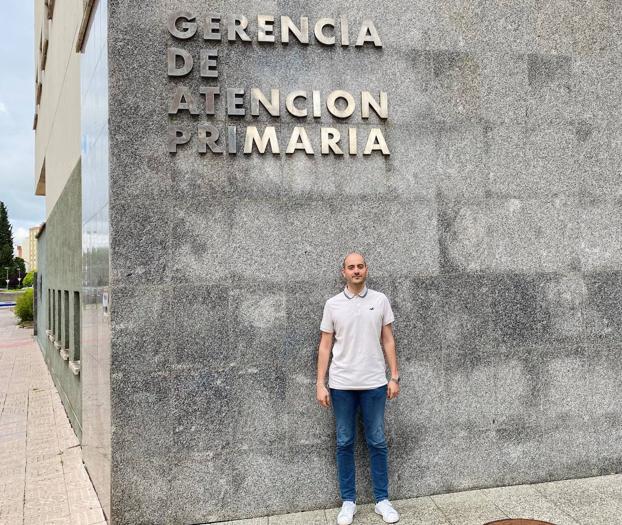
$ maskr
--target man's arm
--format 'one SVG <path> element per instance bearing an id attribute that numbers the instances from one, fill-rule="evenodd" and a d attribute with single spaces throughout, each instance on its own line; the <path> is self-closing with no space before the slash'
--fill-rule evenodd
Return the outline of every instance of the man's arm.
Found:
<path id="1" fill-rule="evenodd" d="M 392 323 L 383 326 L 381 333 L 381 339 L 386 361 L 389 367 L 392 378 L 399 378 L 397 359 L 395 344 L 392 328 Z M 388 399 L 396 398 L 399 393 L 399 384 L 394 381 L 389 381 L 387 392 Z"/>
<path id="2" fill-rule="evenodd" d="M 325 383 L 327 370 L 333 343 L 333 333 L 321 332 L 321 337 L 318 351 L 317 374 L 316 391 L 317 389 L 317 400 L 323 407 L 330 407 L 330 398 L 328 390 Z"/>

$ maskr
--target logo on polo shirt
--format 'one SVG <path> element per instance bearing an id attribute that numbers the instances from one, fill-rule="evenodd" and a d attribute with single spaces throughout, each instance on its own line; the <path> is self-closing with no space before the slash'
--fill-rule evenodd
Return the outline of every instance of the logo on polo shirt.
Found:
<path id="1" fill-rule="evenodd" d="M 368 309 L 370 310 L 374 310 L 374 307 L 373 306 Z"/>

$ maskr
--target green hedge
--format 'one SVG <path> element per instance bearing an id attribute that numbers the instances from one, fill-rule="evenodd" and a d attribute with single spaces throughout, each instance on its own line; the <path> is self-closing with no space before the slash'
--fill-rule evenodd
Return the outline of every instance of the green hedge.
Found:
<path id="1" fill-rule="evenodd" d="M 32 287 L 35 279 L 36 279 L 36 272 L 34 271 L 30 271 L 24 278 L 22 283 L 24 287 Z"/>
<path id="2" fill-rule="evenodd" d="M 28 288 L 27 290 L 16 299 L 15 314 L 20 318 L 20 322 L 31 321 L 33 320 L 33 305 L 34 291 L 32 288 Z"/>

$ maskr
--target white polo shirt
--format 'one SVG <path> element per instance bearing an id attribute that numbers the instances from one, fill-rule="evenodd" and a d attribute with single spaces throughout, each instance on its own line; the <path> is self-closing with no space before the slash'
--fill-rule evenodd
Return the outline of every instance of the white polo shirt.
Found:
<path id="1" fill-rule="evenodd" d="M 344 291 L 326 301 L 320 328 L 322 332 L 334 333 L 335 340 L 332 352 L 332 360 L 329 371 L 329 388 L 344 390 L 363 390 L 377 388 L 387 384 L 385 362 L 380 340 L 382 327 L 394 321 L 394 317 L 388 298 L 382 293 L 366 288 L 358 295 L 353 295 L 346 287 Z"/>

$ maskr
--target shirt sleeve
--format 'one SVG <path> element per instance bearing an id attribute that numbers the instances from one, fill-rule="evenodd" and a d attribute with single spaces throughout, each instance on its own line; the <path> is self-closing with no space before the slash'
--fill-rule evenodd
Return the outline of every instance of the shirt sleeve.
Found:
<path id="1" fill-rule="evenodd" d="M 334 333 L 334 325 L 331 313 L 329 306 L 327 301 L 324 307 L 323 315 L 320 327 L 321 332 Z"/>
<path id="2" fill-rule="evenodd" d="M 383 314 L 383 326 L 385 326 L 393 322 L 394 322 L 394 315 L 389 301 L 387 297 L 385 295 L 384 299 Z"/>

